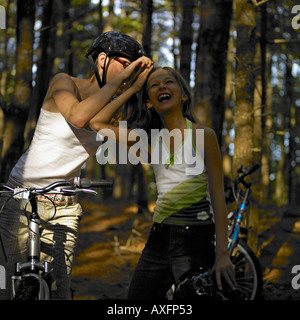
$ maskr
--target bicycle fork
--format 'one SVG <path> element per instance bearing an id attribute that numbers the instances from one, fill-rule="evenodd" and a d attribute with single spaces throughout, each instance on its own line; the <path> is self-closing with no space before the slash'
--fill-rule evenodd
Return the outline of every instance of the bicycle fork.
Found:
<path id="1" fill-rule="evenodd" d="M 249 193 L 249 189 L 247 189 L 246 192 L 244 199 L 239 208 L 235 219 L 234 227 L 233 231 L 234 230 L 230 243 L 229 242 L 228 246 L 229 253 L 230 257 L 235 247 L 238 240 L 239 235 L 240 231 L 240 226 L 243 216 L 244 212 L 246 208 L 246 204 Z"/>
<path id="2" fill-rule="evenodd" d="M 27 277 L 33 277 L 41 282 L 45 281 L 41 277 L 40 272 L 44 275 L 50 272 L 49 263 L 47 262 L 40 262 L 40 252 L 41 248 L 40 233 L 39 226 L 40 228 L 40 219 L 37 213 L 37 208 L 36 199 L 34 198 L 30 200 L 32 209 L 32 213 L 30 214 L 28 230 L 28 243 L 26 257 L 27 255 L 27 262 L 17 262 L 15 275 L 12 278 L 13 297 L 15 294 L 15 287 L 17 282 Z"/>

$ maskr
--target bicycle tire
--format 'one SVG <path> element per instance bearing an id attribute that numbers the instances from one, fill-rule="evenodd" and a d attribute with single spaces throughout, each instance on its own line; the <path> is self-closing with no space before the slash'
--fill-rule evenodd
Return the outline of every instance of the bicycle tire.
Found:
<path id="1" fill-rule="evenodd" d="M 263 281 L 261 269 L 259 261 L 254 253 L 247 244 L 246 242 L 239 238 L 238 241 L 231 255 L 231 260 L 234 265 L 235 269 L 235 276 L 236 286 L 242 294 L 245 300 L 256 300 L 261 298 L 262 296 Z M 166 295 L 166 300 L 173 300 L 173 296 L 175 289 L 175 285 L 173 284 L 168 291 Z"/>
<path id="2" fill-rule="evenodd" d="M 13 299 L 14 300 L 49 300 L 50 295 L 49 294 L 49 290 L 48 286 L 46 282 L 43 278 L 39 278 L 39 276 L 33 275 L 29 275 L 22 277 L 15 291 L 15 295 Z"/>
<path id="3" fill-rule="evenodd" d="M 239 239 L 235 248 L 234 248 L 230 258 L 235 267 L 235 279 L 237 288 L 244 294 L 247 300 L 253 300 L 260 299 L 262 295 L 263 280 L 262 275 L 260 264 L 257 258 L 253 252 L 249 247 L 243 240 Z"/>
<path id="4" fill-rule="evenodd" d="M 40 285 L 38 280 L 33 277 L 27 277 L 22 279 L 21 279 L 15 293 L 14 300 L 38 300 L 39 289 Z"/>

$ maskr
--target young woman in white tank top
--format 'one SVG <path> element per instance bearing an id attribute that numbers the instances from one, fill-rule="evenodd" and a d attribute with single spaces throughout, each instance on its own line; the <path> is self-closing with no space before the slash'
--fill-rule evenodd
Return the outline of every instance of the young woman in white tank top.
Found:
<path id="1" fill-rule="evenodd" d="M 8 183 L 15 186 L 43 187 L 55 181 L 70 179 L 80 174 L 80 169 L 89 157 L 94 156 L 101 142 L 97 137 L 97 133 L 90 128 L 90 122 L 101 110 L 101 120 L 108 123 L 111 119 L 105 111 L 116 106 L 120 107 L 140 90 L 142 83 L 131 83 L 130 87 L 122 84 L 138 71 L 141 77 L 147 75 L 151 69 L 152 61 L 144 55 L 144 49 L 133 38 L 118 32 L 109 32 L 99 36 L 88 50 L 87 55 L 95 74 L 89 79 L 74 78 L 67 74 L 57 74 L 51 81 L 43 103 L 33 139 L 29 148 L 21 157 L 10 174 Z M 53 294 L 54 299 L 70 299 L 70 278 L 74 251 L 77 238 L 78 225 L 82 211 L 75 197 L 55 197 L 50 200 L 42 199 L 38 202 L 38 209 L 41 217 L 42 231 L 41 237 L 42 245 L 41 261 L 46 260 L 52 264 Z M 0 299 L 11 299 L 11 279 L 16 261 L 23 261 L 26 249 L 27 229 L 27 223 L 22 204 L 13 199 L 5 207 L 0 216 L 0 232 L 8 262 L 4 260 L 4 255 L 0 251 L 0 264 L 6 269 L 6 290 L 0 290 Z M 57 208 L 54 216 L 53 202 Z"/>

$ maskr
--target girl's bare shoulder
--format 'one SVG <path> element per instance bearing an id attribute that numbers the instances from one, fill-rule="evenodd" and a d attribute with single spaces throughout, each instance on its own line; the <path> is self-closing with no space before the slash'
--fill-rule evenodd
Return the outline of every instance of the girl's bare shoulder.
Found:
<path id="1" fill-rule="evenodd" d="M 53 98 L 58 93 L 65 93 L 73 95 L 75 95 L 76 89 L 76 85 L 71 76 L 65 73 L 58 73 L 50 81 L 46 96 L 45 97 L 42 108 L 53 112 L 59 112 Z"/>
<path id="2" fill-rule="evenodd" d="M 54 89 L 58 87 L 73 87 L 75 86 L 75 82 L 74 82 L 72 77 L 69 75 L 65 73 L 58 73 L 52 78 L 50 82 L 49 89 Z"/>

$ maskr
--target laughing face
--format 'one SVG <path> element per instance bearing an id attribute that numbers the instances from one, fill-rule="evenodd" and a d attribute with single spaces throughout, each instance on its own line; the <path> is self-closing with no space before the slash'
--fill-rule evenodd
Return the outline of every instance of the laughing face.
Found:
<path id="1" fill-rule="evenodd" d="M 168 71 L 164 69 L 158 69 L 149 76 L 148 82 L 148 91 L 150 102 L 146 105 L 150 108 L 154 107 L 158 114 L 163 115 L 163 114 L 176 111 L 176 112 L 181 111 L 181 102 L 183 99 L 183 94 L 180 86 L 174 76 Z"/>

